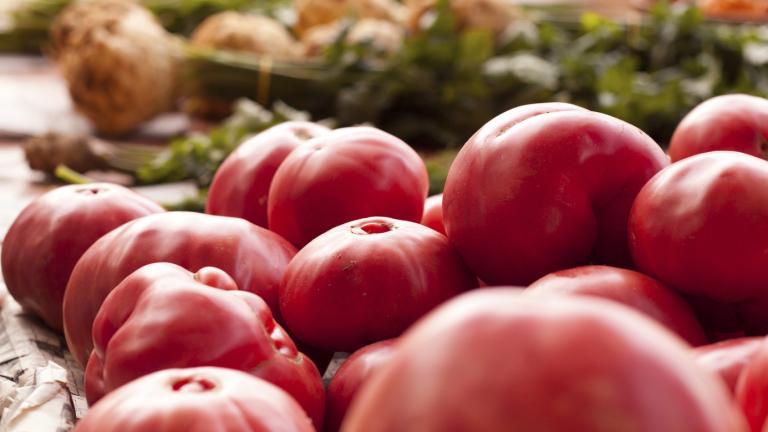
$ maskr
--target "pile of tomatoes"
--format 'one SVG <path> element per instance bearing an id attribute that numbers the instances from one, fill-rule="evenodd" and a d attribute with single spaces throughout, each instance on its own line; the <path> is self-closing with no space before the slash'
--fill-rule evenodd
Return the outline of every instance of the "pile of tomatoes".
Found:
<path id="1" fill-rule="evenodd" d="M 18 216 L 3 243 L 2 270 L 10 292 L 27 311 L 65 334 L 71 353 L 85 368 L 86 395 L 92 406 L 76 431 L 466 431 L 682 431 L 715 432 L 768 431 L 768 256 L 768 110 L 768 100 L 740 94 L 711 99 L 693 110 L 677 128 L 666 155 L 646 133 L 616 118 L 559 102 L 516 107 L 489 121 L 466 143 L 451 167 L 443 195 L 426 199 L 428 180 L 423 161 L 405 142 L 376 128 L 356 127 L 331 130 L 310 122 L 285 122 L 246 141 L 225 161 L 212 183 L 206 214 L 164 211 L 159 205 L 118 185 L 102 184 L 64 186 L 37 199 Z M 337 352 L 352 353 L 326 386 L 320 375 Z"/>

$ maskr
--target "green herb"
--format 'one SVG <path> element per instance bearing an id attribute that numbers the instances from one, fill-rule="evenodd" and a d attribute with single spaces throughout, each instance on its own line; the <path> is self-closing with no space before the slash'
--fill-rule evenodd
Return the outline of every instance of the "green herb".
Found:
<path id="1" fill-rule="evenodd" d="M 92 179 L 64 165 L 60 165 L 55 168 L 54 174 L 57 178 L 66 183 L 71 184 L 86 184 L 94 182 Z"/>
<path id="2" fill-rule="evenodd" d="M 150 163 L 137 170 L 136 177 L 142 183 L 158 183 L 194 179 L 198 186 L 205 187 L 209 185 L 218 167 L 231 152 L 248 137 L 279 123 L 290 120 L 304 120 L 308 118 L 307 114 L 293 109 L 284 104 L 277 103 L 271 112 L 260 105 L 249 100 L 241 100 L 236 106 L 234 114 L 219 126 L 205 134 L 199 133 L 173 140 L 168 148 L 162 152 Z"/>
<path id="3" fill-rule="evenodd" d="M 182 201 L 162 203 L 164 208 L 169 211 L 182 211 L 205 212 L 205 204 L 207 199 L 208 189 L 204 188 L 199 190 L 197 194 L 195 195 L 183 198 Z"/>
<path id="4" fill-rule="evenodd" d="M 749 25 L 735 25 L 707 22 L 697 8 L 674 8 L 660 3 L 650 13 L 641 23 L 624 25 L 589 14 L 582 16 L 580 28 L 569 35 L 569 40 L 543 47 L 535 47 L 532 51 L 557 65 L 560 75 L 557 98 L 621 118 L 641 128 L 662 144 L 666 143 L 683 115 L 699 102 L 719 94 L 734 92 L 744 92 L 756 95 L 768 95 L 766 59 L 749 55 L 767 44 L 768 40 L 761 28 Z"/>

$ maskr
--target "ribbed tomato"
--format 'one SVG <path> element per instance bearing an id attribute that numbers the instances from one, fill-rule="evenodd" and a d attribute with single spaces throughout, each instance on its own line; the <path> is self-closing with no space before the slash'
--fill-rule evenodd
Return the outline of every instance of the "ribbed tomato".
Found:
<path id="1" fill-rule="evenodd" d="M 92 347 L 91 332 L 94 319 L 107 294 L 132 272 L 147 264 L 158 262 L 171 262 L 194 272 L 206 266 L 219 267 L 234 279 L 240 289 L 258 294 L 273 310 L 277 310 L 277 291 L 285 269 L 295 253 L 295 248 L 277 234 L 249 223 L 243 219 L 186 212 L 167 212 L 138 219 L 124 225 L 101 238 L 89 248 L 77 263 L 69 280 L 64 299 L 64 326 L 68 345 L 76 360 L 85 365 Z"/>

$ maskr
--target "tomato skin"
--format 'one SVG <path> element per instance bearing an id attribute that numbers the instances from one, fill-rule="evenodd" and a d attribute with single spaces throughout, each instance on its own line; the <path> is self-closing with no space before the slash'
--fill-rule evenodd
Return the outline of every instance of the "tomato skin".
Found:
<path id="1" fill-rule="evenodd" d="M 277 235 L 242 219 L 186 212 L 168 212 L 142 218 L 128 223 L 101 238 L 88 249 L 75 266 L 64 296 L 64 327 L 68 345 L 76 360 L 84 366 L 92 347 L 91 332 L 93 321 L 105 297 L 129 274 L 147 264 L 158 262 L 171 262 L 192 271 L 211 266 L 220 268 L 232 277 L 241 289 L 260 295 L 273 310 L 277 310 L 277 290 L 287 264 L 296 252 L 294 247 Z"/>
<path id="2" fill-rule="evenodd" d="M 745 366 L 756 355 L 763 343 L 764 337 L 744 337 L 742 338 L 732 339 L 698 347 L 694 351 L 696 361 L 702 366 L 720 375 L 728 386 L 731 392 L 735 394 L 736 386 L 739 378 Z"/>
<path id="3" fill-rule="evenodd" d="M 753 432 L 760 432 L 765 430 L 766 422 L 768 415 L 768 341 L 764 338 L 757 349 L 757 352 L 752 355 L 751 359 L 747 362 L 738 378 L 736 386 L 736 398 L 744 413 L 748 421 Z"/>
<path id="4" fill-rule="evenodd" d="M 213 179 L 206 204 L 206 213 L 225 216 L 240 217 L 262 227 L 267 227 L 267 204 L 269 188 L 275 173 L 288 154 L 305 141 L 319 135 L 329 132 L 328 128 L 319 124 L 305 121 L 291 121 L 274 126 L 243 142 L 222 164 Z"/>
<path id="5" fill-rule="evenodd" d="M 337 371 L 328 386 L 324 432 L 336 432 L 340 430 L 342 422 L 352 401 L 359 391 L 362 385 L 378 370 L 389 361 L 394 353 L 396 340 L 392 339 L 382 341 L 363 347 L 352 354 Z"/>
<path id="6" fill-rule="evenodd" d="M 668 152 L 673 162 L 701 153 L 722 150 L 743 152 L 761 158 L 766 158 L 768 135 L 768 99 L 742 94 L 731 94 L 714 97 L 703 102 L 686 115 L 677 127 L 670 141 Z"/>
<path id="7" fill-rule="evenodd" d="M 606 266 L 594 266 L 572 268 L 552 273 L 535 282 L 525 291 L 529 294 L 559 294 L 592 296 L 612 300 L 634 309 L 657 321 L 692 345 L 697 346 L 705 344 L 707 340 L 703 330 L 687 303 L 677 293 L 644 274 L 630 270 Z"/>
<path id="8" fill-rule="evenodd" d="M 431 228 L 439 232 L 444 235 L 446 234 L 443 219 L 442 200 L 443 194 L 439 194 L 437 195 L 431 196 L 426 199 L 425 204 L 424 213 L 422 217 L 421 224 Z"/>
<path id="9" fill-rule="evenodd" d="M 66 285 L 75 263 L 91 244 L 113 229 L 136 218 L 165 211 L 160 205 L 122 186 L 104 183 L 59 187 L 39 197 L 27 206 L 14 221 L 3 241 L 2 266 L 3 277 L 10 293 L 25 310 L 38 316 L 50 327 L 60 332 L 62 328 L 62 302 Z"/>
<path id="10" fill-rule="evenodd" d="M 266 303 L 255 294 L 238 290 L 236 283 L 224 272 L 216 268 L 207 267 L 194 274 L 174 264 L 154 263 L 143 267 L 128 276 L 107 296 L 94 321 L 93 330 L 94 349 L 91 353 L 85 375 L 86 396 L 91 404 L 115 389 L 137 378 L 158 370 L 183 367 L 216 366 L 249 372 L 280 387 L 294 397 L 318 426 L 322 424 L 324 408 L 324 391 L 320 375 L 314 364 L 300 352 L 287 334 L 274 320 Z"/>
<path id="11" fill-rule="evenodd" d="M 606 300 L 571 296 L 535 297 L 500 288 L 478 290 L 461 296 L 445 304 L 423 319 L 402 336 L 391 360 L 372 376 L 355 399 L 342 427 L 343 431 L 519 431 L 612 432 L 622 430 L 641 432 L 675 431 L 722 432 L 746 431 L 746 424 L 722 382 L 708 371 L 697 367 L 684 343 L 654 322 L 628 308 Z"/>
<path id="12" fill-rule="evenodd" d="M 118 389 L 91 407 L 82 420 L 75 427 L 74 432 L 207 432 L 211 431 L 230 432 L 266 432 L 281 431 L 314 432 L 311 421 L 296 402 L 285 392 L 272 384 L 241 371 L 214 367 L 202 367 L 183 369 L 167 369 L 142 377 Z"/>
<path id="13" fill-rule="evenodd" d="M 416 223 L 381 217 L 373 217 L 346 223 L 327 232 L 306 245 L 289 264 L 280 288 L 279 296 L 281 312 L 286 326 L 292 335 L 310 345 L 329 350 L 350 352 L 367 344 L 397 336 L 416 320 L 443 301 L 466 290 L 476 287 L 476 280 L 442 234 Z"/>
<path id="14" fill-rule="evenodd" d="M 425 166 L 418 154 L 405 143 L 392 135 L 372 127 L 350 127 L 338 129 L 310 140 L 295 149 L 278 168 L 269 191 L 268 208 L 269 228 L 281 235 L 300 248 L 319 235 L 343 223 L 370 216 L 382 216 L 417 222 L 421 220 L 424 202 L 428 189 L 428 179 Z"/>
<path id="15" fill-rule="evenodd" d="M 768 162 L 742 153 L 734 152 L 709 152 L 687 158 L 672 165 L 655 176 L 639 193 L 633 207 L 629 224 L 631 250 L 638 268 L 668 286 L 694 298 L 694 305 L 702 310 L 702 321 L 709 332 L 736 333 L 739 325 L 749 334 L 765 333 L 768 328 L 768 298 L 764 292 L 768 280 L 768 256 L 764 245 L 768 243 L 768 187 Z"/>
<path id="16" fill-rule="evenodd" d="M 626 267 L 632 265 L 626 239 L 626 224 L 630 208 L 636 194 L 647 180 L 669 163 L 665 154 L 651 138 L 635 127 L 615 118 L 567 104 L 533 104 L 512 109 L 489 121 L 465 144 L 450 168 L 443 197 L 444 224 L 449 238 L 479 278 L 491 285 L 526 285 L 551 272 L 586 264 L 590 262 Z"/>

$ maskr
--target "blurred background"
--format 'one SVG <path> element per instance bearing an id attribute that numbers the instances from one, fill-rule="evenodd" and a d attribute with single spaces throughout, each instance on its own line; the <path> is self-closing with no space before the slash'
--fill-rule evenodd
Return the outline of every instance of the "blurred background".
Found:
<path id="1" fill-rule="evenodd" d="M 431 194 L 441 191 L 447 169 L 457 150 L 478 127 L 500 112 L 521 104 L 555 100 L 574 103 L 633 122 L 664 147 L 676 124 L 694 105 L 716 94 L 739 92 L 768 95 L 768 0 L 655 1 L 651 0 L 226 0 L 3 0 L 0 6 L 0 165 L 5 182 L 33 179 L 33 185 L 106 179 L 130 185 L 175 184 L 164 200 L 173 208 L 200 209 L 210 180 L 219 164 L 243 139 L 278 122 L 294 118 L 311 119 L 332 125 L 373 124 L 403 139 L 425 156 L 431 177 Z"/>

